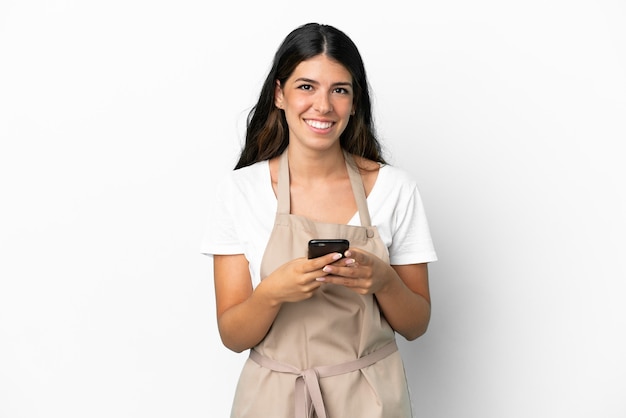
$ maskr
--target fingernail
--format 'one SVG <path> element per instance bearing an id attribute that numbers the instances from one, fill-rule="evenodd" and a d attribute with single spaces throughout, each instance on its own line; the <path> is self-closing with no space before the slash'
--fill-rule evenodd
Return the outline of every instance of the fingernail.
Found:
<path id="1" fill-rule="evenodd" d="M 327 273 L 331 272 L 332 270 L 329 266 L 325 266 L 322 270 Z"/>
<path id="2" fill-rule="evenodd" d="M 324 282 L 326 280 L 325 277 L 318 277 L 320 278 L 316 278 L 315 280 L 320 282 Z"/>
<path id="3" fill-rule="evenodd" d="M 341 257 L 342 259 L 342 255 L 339 253 L 337 253 L 333 255 L 333 259 L 336 260 L 340 259 Z"/>
<path id="4" fill-rule="evenodd" d="M 355 260 L 353 259 L 348 259 L 345 261 L 345 265 L 350 265 L 355 263 Z"/>

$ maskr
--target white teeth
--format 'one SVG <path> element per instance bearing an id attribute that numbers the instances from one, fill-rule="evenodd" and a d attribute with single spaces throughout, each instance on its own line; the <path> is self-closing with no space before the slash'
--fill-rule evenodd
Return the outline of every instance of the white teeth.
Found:
<path id="1" fill-rule="evenodd" d="M 318 129 L 326 129 L 331 127 L 333 123 L 331 122 L 323 122 L 311 120 L 307 120 L 306 123 L 311 126 Z"/>

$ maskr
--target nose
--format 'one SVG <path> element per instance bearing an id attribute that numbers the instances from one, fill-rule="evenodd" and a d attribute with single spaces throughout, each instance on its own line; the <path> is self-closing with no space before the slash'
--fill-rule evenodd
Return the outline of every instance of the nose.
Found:
<path id="1" fill-rule="evenodd" d="M 320 92 L 316 95 L 313 107 L 315 111 L 319 112 L 321 114 L 325 114 L 331 112 L 333 109 L 332 104 L 328 95 L 324 92 Z"/>

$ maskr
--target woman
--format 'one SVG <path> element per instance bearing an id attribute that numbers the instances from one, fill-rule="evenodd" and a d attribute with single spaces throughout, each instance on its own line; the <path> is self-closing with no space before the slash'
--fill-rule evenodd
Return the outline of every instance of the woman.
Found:
<path id="1" fill-rule="evenodd" d="M 288 35 L 278 49 L 258 101 L 249 115 L 245 145 L 235 169 L 221 184 L 212 207 L 202 252 L 213 256 L 218 325 L 223 344 L 235 352 L 252 349 L 240 377 L 232 409 L 232 417 L 411 417 L 411 408 L 403 365 L 395 341 L 395 332 L 412 341 L 426 331 L 430 315 L 427 263 L 437 260 L 420 197 L 414 181 L 404 171 L 386 164 L 374 133 L 367 79 L 359 50 L 345 34 L 332 26 L 310 23 L 297 28 Z M 341 238 L 349 240 L 351 246 L 344 254 L 332 253 L 308 260 L 307 241 L 316 238 Z"/>

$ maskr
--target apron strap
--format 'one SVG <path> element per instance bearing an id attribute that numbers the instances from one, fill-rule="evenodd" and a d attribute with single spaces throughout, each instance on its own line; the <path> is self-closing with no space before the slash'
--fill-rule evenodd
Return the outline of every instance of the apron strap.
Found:
<path id="1" fill-rule="evenodd" d="M 327 418 L 327 415 L 324 404 L 319 383 L 319 378 L 329 377 L 347 373 L 359 370 L 369 366 L 387 357 L 398 350 L 395 338 L 383 347 L 369 354 L 355 360 L 335 365 L 321 366 L 304 370 L 300 370 L 292 366 L 264 356 L 252 348 L 249 354 L 249 358 L 261 366 L 277 372 L 287 373 L 296 375 L 295 388 L 295 418 L 307 418 L 311 416 L 311 412 L 314 410 L 318 418 Z"/>
<path id="2" fill-rule="evenodd" d="M 352 156 L 344 150 L 343 152 L 350 181 L 359 214 L 361 226 L 367 227 L 371 226 L 371 220 L 369 212 L 364 188 L 361 176 Z M 290 214 L 290 189 L 288 157 L 288 149 L 286 149 L 281 156 L 279 162 L 277 193 L 277 200 L 278 202 L 277 213 Z"/>
<path id="3" fill-rule="evenodd" d="M 346 165 L 357 207 L 359 213 L 361 226 L 367 227 L 371 226 L 371 221 L 366 198 L 365 191 L 361 176 L 352 155 L 344 150 L 344 158 L 346 162 Z"/>
<path id="4" fill-rule="evenodd" d="M 279 166 L 277 184 L 277 200 L 278 202 L 277 213 L 290 214 L 290 183 L 287 150 L 286 148 L 279 160 Z"/>

